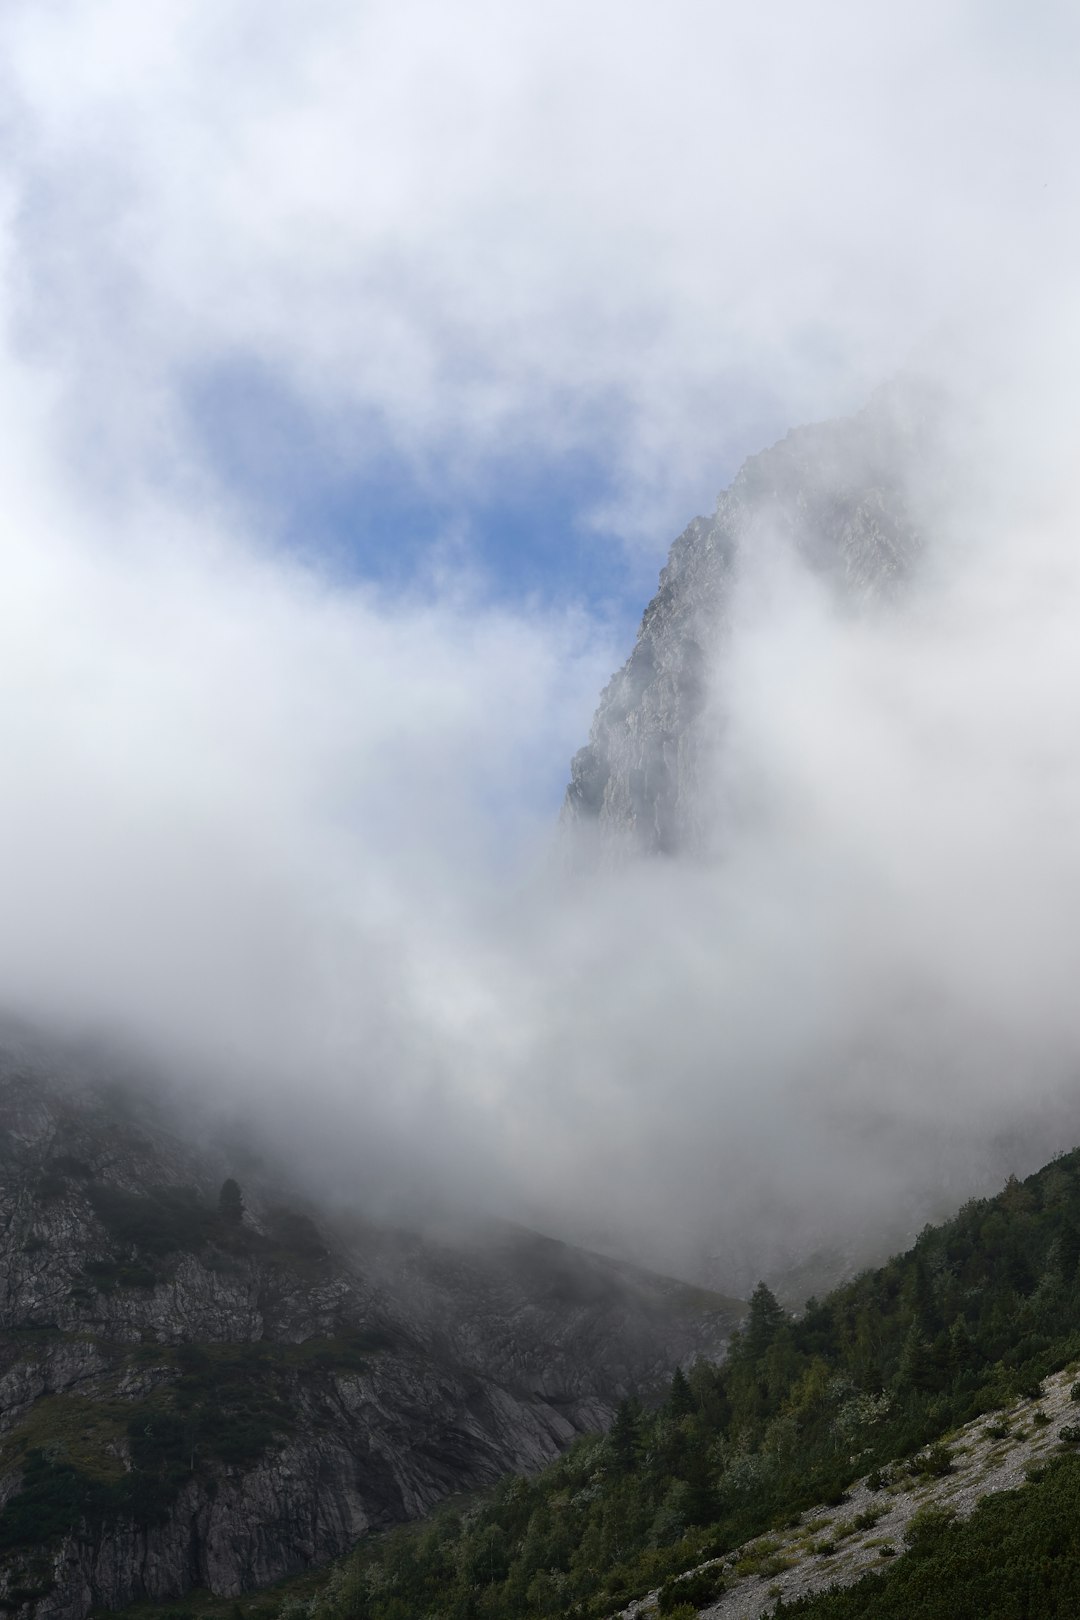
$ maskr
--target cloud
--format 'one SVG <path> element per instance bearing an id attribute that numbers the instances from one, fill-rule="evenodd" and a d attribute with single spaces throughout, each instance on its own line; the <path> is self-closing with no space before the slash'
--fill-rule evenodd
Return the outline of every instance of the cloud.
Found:
<path id="1" fill-rule="evenodd" d="M 521 7 L 407 5 L 12 2 L 0 23 L 6 80 L 0 461 L 5 477 L 0 716 L 0 992 L 44 1021 L 116 1026 L 269 1123 L 321 1180 L 408 1179 L 693 1267 L 723 1247 L 728 1277 L 801 1241 L 897 1225 L 1068 1138 L 1078 1039 L 1069 971 L 1076 954 L 1075 494 L 1076 24 L 1062 12 L 1019 30 L 1003 11 L 952 3 L 881 14 L 839 3 L 736 11 L 689 3 Z M 725 861 L 559 875 L 545 851 L 561 774 L 620 650 L 595 616 L 533 601 L 502 606 L 460 553 L 403 593 L 345 580 L 255 527 L 253 493 L 208 457 L 198 413 L 216 376 L 265 373 L 330 456 L 362 471 L 389 451 L 417 477 L 490 493 L 510 455 L 542 463 L 573 449 L 605 462 L 614 494 L 605 519 L 653 547 L 768 429 L 850 404 L 912 354 L 955 389 L 957 430 L 920 589 L 893 617 L 845 620 L 783 553 L 745 580 L 713 673 L 728 716 L 727 744 L 758 813 L 728 828 Z"/>
<path id="2" fill-rule="evenodd" d="M 0 623 L 4 672 L 0 735 L 8 787 L 0 807 L 0 868 L 5 899 L 0 964 L 4 1003 L 45 1018 L 117 1027 L 181 1061 L 286 1077 L 331 1062 L 335 1028 L 345 1020 L 345 1042 L 376 1041 L 390 1002 L 406 1024 L 411 965 L 468 895 L 473 905 L 502 882 L 556 808 L 563 761 L 586 725 L 594 693 L 615 653 L 602 627 L 576 611 L 521 613 L 493 604 L 469 581 L 442 581 L 393 598 L 262 551 L 235 525 L 222 529 L 214 507 L 146 496 L 120 521 L 93 515 L 63 494 L 63 464 L 49 457 L 44 429 L 23 458 L 17 392 L 7 403 L 6 531 Z M 398 1082 L 382 1065 L 377 1084 L 389 1094 Z"/>
<path id="3" fill-rule="evenodd" d="M 469 0 L 451 13 L 427 0 L 398 4 L 161 4 L 151 16 L 130 0 L 11 5 L 2 32 L 20 193 L 21 321 L 29 342 L 64 370 L 116 478 L 130 465 L 130 444 L 183 421 L 185 384 L 226 362 L 255 357 L 322 419 L 323 431 L 359 461 L 389 442 L 427 476 L 458 477 L 523 444 L 534 454 L 593 448 L 610 466 L 616 494 L 607 518 L 651 545 L 766 433 L 849 406 L 963 313 L 979 321 L 1068 279 L 1076 256 L 1074 21 L 1059 7 L 1020 30 L 1000 8 L 922 3 L 888 14 L 833 2 L 754 9 L 645 1 L 526 9 Z"/>

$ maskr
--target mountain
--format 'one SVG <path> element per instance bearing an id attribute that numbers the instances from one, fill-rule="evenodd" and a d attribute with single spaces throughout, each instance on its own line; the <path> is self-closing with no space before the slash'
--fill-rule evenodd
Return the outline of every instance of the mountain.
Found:
<path id="1" fill-rule="evenodd" d="M 602 694 L 587 744 L 573 757 L 563 819 L 579 830 L 596 830 L 606 851 L 669 854 L 700 850 L 712 832 L 701 779 L 713 746 L 723 730 L 723 708 L 712 701 L 714 662 L 727 634 L 735 592 L 748 563 L 765 548 L 785 548 L 825 584 L 838 600 L 856 611 L 902 590 L 921 556 L 925 495 L 937 474 L 933 467 L 940 403 L 928 390 L 905 378 L 881 390 L 863 410 L 850 418 L 796 428 L 772 448 L 749 458 L 718 502 L 712 517 L 696 517 L 673 544 L 656 593 L 645 610 L 634 649 Z"/>
<path id="2" fill-rule="evenodd" d="M 358 1215 L 316 1210 L 254 1156 L 109 1062 L 17 1040 L 0 1050 L 0 1604 L 38 1620 L 81 1620 L 93 1608 L 175 1597 L 197 1587 L 232 1596 L 340 1554 L 365 1532 L 419 1516 L 448 1494 L 490 1485 L 510 1470 L 535 1471 L 583 1431 L 605 1426 L 622 1396 L 663 1383 L 677 1362 L 721 1351 L 741 1308 L 736 1303 L 497 1222 L 460 1222 L 424 1232 L 383 1227 Z"/>
<path id="3" fill-rule="evenodd" d="M 923 1231 L 911 1249 L 791 1314 L 760 1284 L 722 1365 L 702 1361 L 672 1379 L 665 1401 L 648 1411 L 624 1402 L 608 1435 L 585 1437 L 538 1476 L 510 1481 L 466 1514 L 445 1512 L 417 1530 L 364 1541 L 323 1587 L 289 1614 L 299 1620 L 393 1620 L 437 1614 L 515 1620 L 534 1614 L 577 1620 L 642 1620 L 658 1612 L 678 1620 L 749 1620 L 782 1612 L 849 1620 L 919 1615 L 930 1620 L 1066 1620 L 1077 1613 L 1080 1559 L 1080 1159 L 1080 1149 Z"/>

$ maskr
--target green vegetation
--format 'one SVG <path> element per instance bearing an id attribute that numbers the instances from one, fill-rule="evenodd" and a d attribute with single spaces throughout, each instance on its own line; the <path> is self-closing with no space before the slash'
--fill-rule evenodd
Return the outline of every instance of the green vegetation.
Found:
<path id="1" fill-rule="evenodd" d="M 36 1401 L 23 1423 L 4 1439 L 0 1459 L 3 1468 L 22 1468 L 22 1488 L 0 1512 L 0 1550 L 43 1543 L 86 1522 L 101 1525 L 122 1516 L 147 1524 L 160 1517 L 192 1474 L 211 1478 L 220 1466 L 249 1466 L 293 1427 L 299 1383 L 330 1373 L 361 1369 L 386 1340 L 377 1330 L 293 1345 L 267 1343 L 131 1347 L 134 1364 L 150 1359 L 170 1369 L 172 1377 L 149 1397 L 136 1401 L 53 1394 Z"/>
<path id="2" fill-rule="evenodd" d="M 1070 1456 L 1053 1461 L 1036 1480 L 1020 1489 L 984 1498 L 969 1521 L 957 1523 L 940 1510 L 925 1508 L 910 1522 L 907 1553 L 884 1570 L 847 1587 L 776 1608 L 775 1614 L 819 1620 L 988 1620 L 1071 1620 L 1080 1612 L 1080 1460 Z"/>
<path id="3" fill-rule="evenodd" d="M 35 1402 L 19 1429 L 5 1438 L 0 1450 L 0 1465 L 6 1468 L 17 1465 L 20 1458 L 36 1452 L 62 1461 L 86 1477 L 102 1483 L 114 1482 L 124 1474 L 123 1444 L 132 1407 L 130 1403 L 71 1395 L 48 1395 Z"/>
<path id="4" fill-rule="evenodd" d="M 162 1256 L 177 1251 L 198 1250 L 219 1230 L 220 1220 L 204 1205 L 195 1189 L 188 1187 L 159 1187 L 146 1194 L 131 1193 L 111 1186 L 93 1185 L 87 1192 L 94 1211 L 117 1245 L 136 1248 L 145 1255 Z"/>
<path id="5" fill-rule="evenodd" d="M 689 1603 L 695 1611 L 713 1602 L 726 1590 L 727 1583 L 722 1567 L 711 1565 L 699 1571 L 670 1580 L 661 1587 L 658 1602 L 659 1613 L 668 1615 Z"/>
<path id="6" fill-rule="evenodd" d="M 216 1596 L 204 1588 L 192 1589 L 174 1603 L 144 1601 L 130 1605 L 123 1612 L 126 1620 L 276 1620 L 283 1610 L 296 1614 L 315 1598 L 328 1579 L 329 1571 L 324 1567 L 296 1574 L 238 1599 L 231 1596 Z M 97 1609 L 92 1612 L 91 1620 L 104 1620 L 116 1611 Z"/>
<path id="7" fill-rule="evenodd" d="M 95 1294 L 130 1288 L 151 1289 L 172 1272 L 178 1255 L 197 1253 L 208 1267 L 222 1269 L 247 1259 L 317 1274 L 330 1253 L 318 1229 L 308 1215 L 288 1208 L 274 1208 L 265 1215 L 265 1233 L 246 1223 L 242 1188 L 230 1177 L 222 1184 L 215 1207 L 208 1206 L 194 1187 L 161 1186 L 139 1193 L 93 1182 L 88 1168 L 62 1156 L 51 1163 L 37 1186 L 38 1197 L 48 1199 L 65 1189 L 71 1179 L 87 1180 L 86 1196 L 111 1241 L 112 1254 L 88 1262 L 71 1295 L 88 1303 Z"/>
<path id="8" fill-rule="evenodd" d="M 180 1376 L 145 1401 L 95 1400 L 69 1395 L 49 1396 L 35 1403 L 23 1425 L 5 1440 L 5 1458 L 22 1466 L 22 1486 L 0 1513 L 0 1548 L 43 1542 L 77 1527 L 80 1522 L 106 1523 L 120 1516 L 151 1524 L 165 1511 L 186 1479 L 217 1464 L 245 1464 L 256 1460 L 277 1435 L 287 1432 L 292 1417 L 287 1366 L 255 1345 L 212 1347 L 182 1346 L 172 1353 Z"/>
<path id="9" fill-rule="evenodd" d="M 1011 1179 L 999 1197 L 970 1203 L 947 1225 L 924 1231 L 912 1251 L 810 1305 L 798 1321 L 790 1317 L 762 1284 L 722 1367 L 701 1363 L 673 1380 L 668 1399 L 654 1412 L 624 1401 L 608 1437 L 584 1439 L 538 1478 L 505 1480 L 484 1504 L 465 1517 L 453 1513 L 361 1543 L 307 1608 L 313 1620 L 405 1620 L 422 1614 L 444 1620 L 526 1620 L 531 1615 L 605 1617 L 637 1595 L 659 1587 L 665 1614 L 698 1599 L 678 1575 L 711 1558 L 710 1583 L 732 1577 L 721 1562 L 738 1547 L 747 1573 L 768 1580 L 786 1562 L 767 1534 L 820 1501 L 841 1504 L 852 1481 L 867 1474 L 883 1489 L 891 1460 L 905 1457 L 910 1474 L 931 1480 L 953 1467 L 946 1436 L 961 1424 L 1019 1399 L 1038 1401 L 1043 1377 L 1080 1355 L 1080 1154 L 1073 1153 L 1023 1183 Z M 887 1541 L 877 1548 L 888 1567 L 874 1581 L 892 1583 L 963 1533 L 929 1509 L 914 1522 L 914 1546 L 897 1558 Z M 835 1525 L 813 1552 L 822 1556 L 873 1519 Z M 1025 1490 L 1064 1489 L 1059 1468 Z M 1010 1615 L 1077 1612 L 1035 1608 L 985 1611 Z M 931 1613 L 909 1601 L 905 1613 Z"/>
<path id="10" fill-rule="evenodd" d="M 219 1193 L 218 1212 L 221 1219 L 227 1226 L 239 1226 L 243 1223 L 244 1209 L 243 1196 L 239 1185 L 234 1178 L 229 1177 L 223 1183 Z"/>
<path id="11" fill-rule="evenodd" d="M 930 1482 L 953 1468 L 950 1433 L 978 1416 L 1005 1445 L 1027 1424 L 1040 1427 L 1044 1377 L 1080 1357 L 1080 1157 L 1077 1152 L 922 1234 L 913 1249 L 790 1317 L 762 1284 L 722 1367 L 703 1362 L 674 1376 L 666 1399 L 653 1411 L 626 1399 L 607 1437 L 585 1437 L 540 1477 L 504 1480 L 481 1504 L 448 1509 L 428 1522 L 368 1538 L 318 1586 L 281 1602 L 283 1620 L 526 1620 L 535 1615 L 600 1620 L 650 1589 L 659 1589 L 662 1614 L 676 1616 L 712 1599 L 736 1576 L 769 1582 L 798 1556 L 826 1559 L 851 1536 L 874 1529 L 876 1512 L 814 1523 L 820 1541 L 784 1549 L 772 1534 L 820 1502 L 844 1503 L 853 1480 L 865 1476 L 881 1492 L 897 1476 Z M 186 1478 L 251 1463 L 291 1427 L 299 1394 L 326 1374 L 363 1365 L 380 1340 L 348 1336 L 296 1345 L 207 1345 L 132 1351 L 171 1364 L 172 1377 L 139 1402 L 49 1397 L 4 1444 L 23 1471 L 22 1489 L 0 1512 L 0 1549 L 37 1545 L 82 1520 L 107 1522 L 121 1512 L 147 1523 L 167 1507 Z M 882 1567 L 857 1587 L 813 1600 L 842 1607 L 795 1610 L 825 1618 L 910 1613 L 1006 1617 L 1080 1612 L 1062 1564 L 1076 1563 L 1080 1457 L 1066 1455 L 1030 1473 L 1030 1482 L 1001 1509 L 991 1501 L 965 1526 L 929 1505 L 912 1520 L 903 1551 L 884 1538 L 876 1544 Z M 266 1237 L 252 1230 L 231 1191 L 215 1209 L 177 1188 L 139 1196 L 91 1187 L 87 1190 L 116 1245 L 115 1258 L 87 1266 L 93 1287 L 143 1287 L 178 1250 L 202 1249 L 230 1264 L 246 1254 L 319 1268 L 327 1251 L 306 1216 L 275 1211 Z M 1014 1427 L 991 1416 L 1019 1400 L 1031 1403 Z M 1057 1430 L 1064 1447 L 1080 1445 L 1080 1422 Z M 976 1568 L 998 1570 L 991 1583 L 976 1580 Z"/>

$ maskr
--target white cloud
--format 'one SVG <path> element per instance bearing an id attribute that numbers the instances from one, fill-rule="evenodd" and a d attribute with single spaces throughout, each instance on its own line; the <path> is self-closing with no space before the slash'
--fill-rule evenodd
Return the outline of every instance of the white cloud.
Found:
<path id="1" fill-rule="evenodd" d="M 354 454 L 384 434 L 414 455 L 470 465 L 515 442 L 594 448 L 611 464 L 624 494 L 623 527 L 648 534 L 706 492 L 734 453 L 752 449 L 759 422 L 781 425 L 850 404 L 949 321 L 1069 280 L 1076 257 L 1075 22 L 1058 7 L 1018 29 L 1002 11 L 959 3 L 856 9 L 846 1 L 758 8 L 645 2 L 509 7 L 473 0 L 450 11 L 435 3 L 272 5 L 74 0 L 9 6 L 1 32 L 15 111 L 9 121 L 22 194 L 23 317 L 45 351 L 84 381 L 106 377 L 121 463 L 136 427 L 155 420 L 192 369 L 252 354 L 332 419 L 355 413 Z"/>
<path id="2" fill-rule="evenodd" d="M 1028 1157 L 1057 1136 L 1079 1042 L 1069 972 L 1076 955 L 1075 520 L 1076 24 L 1048 9 L 1021 29 L 1003 11 L 953 3 L 882 12 L 846 4 L 454 6 L 11 0 L 0 22 L 6 81 L 0 463 L 6 476 L 0 627 L 0 993 L 44 1016 L 113 1021 L 285 1118 L 294 1148 L 342 1169 L 377 1159 L 576 1227 L 647 1228 L 669 1255 L 706 1245 L 738 1218 L 759 1247 L 812 1207 L 824 1231 L 928 1197 L 947 1171 L 964 1192 L 1017 1132 Z M 617 658 L 603 627 L 572 613 L 500 608 L 447 573 L 403 600 L 321 576 L 276 554 L 217 484 L 186 418 L 196 382 L 243 361 L 294 393 L 344 458 L 386 448 L 483 488 L 500 456 L 571 447 L 608 458 L 623 529 L 656 544 L 757 429 L 850 404 L 914 350 L 962 387 L 970 469 L 951 491 L 926 591 L 893 623 L 839 623 L 798 573 L 781 569 L 767 620 L 746 601 L 722 671 L 735 744 L 766 814 L 732 834 L 727 864 L 560 880 L 530 868 L 559 767 L 584 735 L 594 695 Z"/>

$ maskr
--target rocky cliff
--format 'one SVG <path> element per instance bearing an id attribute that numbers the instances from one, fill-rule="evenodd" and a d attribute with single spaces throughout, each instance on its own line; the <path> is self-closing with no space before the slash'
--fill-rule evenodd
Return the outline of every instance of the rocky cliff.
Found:
<path id="1" fill-rule="evenodd" d="M 941 405 L 920 386 L 906 379 L 881 390 L 864 410 L 849 419 L 797 428 L 772 448 L 748 459 L 709 517 L 696 517 L 673 545 L 656 594 L 645 610 L 635 648 L 602 694 L 587 745 L 574 756 L 563 819 L 580 829 L 596 829 L 607 852 L 662 854 L 699 851 L 708 840 L 710 815 L 702 782 L 703 762 L 722 741 L 724 702 L 709 702 L 718 685 L 716 663 L 729 629 L 733 602 L 743 573 L 766 549 L 798 560 L 854 611 L 892 594 L 908 576 L 920 552 L 926 500 L 933 478 L 927 469 Z"/>
<path id="2" fill-rule="evenodd" d="M 582 1429 L 604 1425 L 621 1396 L 659 1381 L 679 1359 L 720 1350 L 739 1308 L 733 1303 L 510 1227 L 474 1225 L 427 1233 L 384 1229 L 358 1216 L 331 1218 L 292 1199 L 266 1170 L 203 1140 L 139 1083 L 118 1084 L 109 1068 L 20 1044 L 0 1052 L 0 1604 L 41 1620 L 81 1620 L 93 1608 L 178 1596 L 196 1586 L 234 1595 L 339 1554 L 362 1532 L 419 1515 L 448 1493 L 487 1485 L 509 1470 L 532 1470 L 551 1458 Z M 235 1178 L 242 1199 L 220 1193 Z"/>

